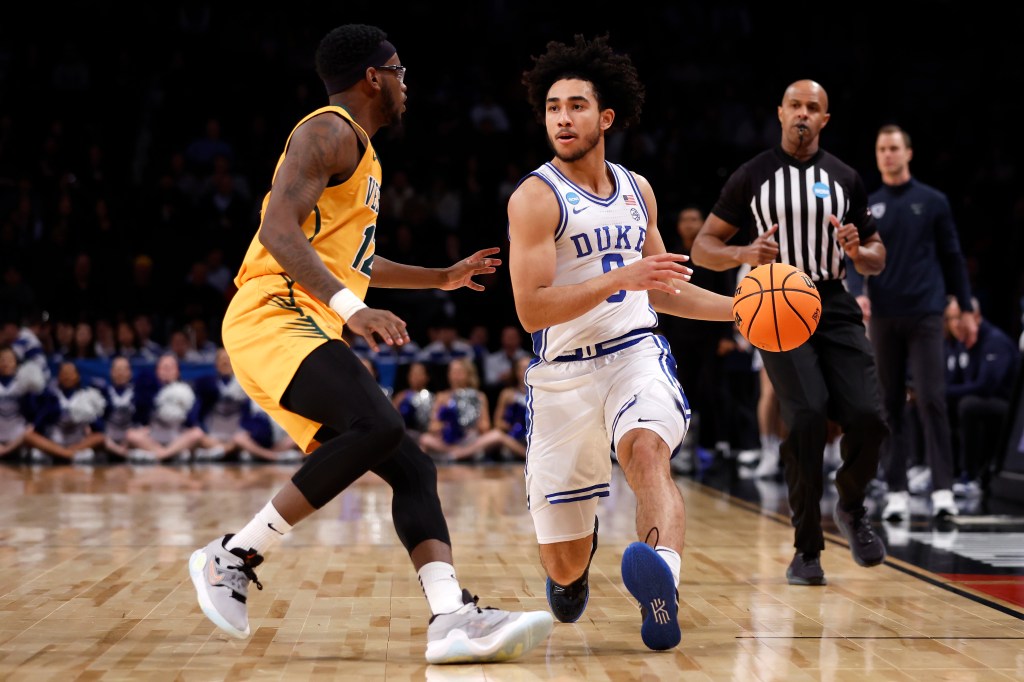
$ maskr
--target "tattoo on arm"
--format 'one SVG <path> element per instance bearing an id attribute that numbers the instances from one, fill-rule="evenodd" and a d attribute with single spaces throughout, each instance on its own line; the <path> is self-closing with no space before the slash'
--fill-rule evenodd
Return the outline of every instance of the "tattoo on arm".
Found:
<path id="1" fill-rule="evenodd" d="M 322 301 L 327 302 L 342 286 L 337 277 L 330 272 L 310 242 L 310 235 L 305 235 L 300 226 L 314 209 L 318 200 L 331 178 L 350 176 L 358 161 L 358 149 L 353 129 L 344 121 L 331 114 L 322 114 L 303 125 L 290 142 L 285 163 L 279 171 L 268 208 L 261 241 L 291 278 Z"/>

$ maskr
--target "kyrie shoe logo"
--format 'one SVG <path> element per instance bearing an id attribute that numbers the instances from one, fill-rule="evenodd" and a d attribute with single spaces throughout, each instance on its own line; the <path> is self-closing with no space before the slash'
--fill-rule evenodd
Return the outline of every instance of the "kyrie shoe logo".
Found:
<path id="1" fill-rule="evenodd" d="M 657 598 L 651 601 L 651 607 L 652 615 L 656 623 L 663 626 L 669 622 L 669 615 L 665 607 L 666 605 L 665 601 L 659 598 Z"/>

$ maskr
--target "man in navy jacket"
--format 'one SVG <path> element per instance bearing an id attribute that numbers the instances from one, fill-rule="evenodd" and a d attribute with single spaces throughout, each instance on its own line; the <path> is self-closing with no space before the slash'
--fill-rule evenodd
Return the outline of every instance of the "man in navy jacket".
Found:
<path id="1" fill-rule="evenodd" d="M 947 364 L 946 381 L 950 417 L 957 435 L 956 442 L 959 447 L 959 467 L 967 481 L 977 481 L 982 488 L 986 485 L 991 467 L 991 454 L 999 447 L 999 440 L 1009 412 L 1009 407 L 1021 359 L 1021 353 L 1013 339 L 1005 332 L 982 317 L 977 299 L 972 299 L 973 310 L 968 313 L 977 323 L 977 341 L 969 348 L 963 343 L 958 326 L 965 317 L 961 315 L 958 302 L 952 298 L 945 309 L 950 333 L 946 340 Z"/>
<path id="2" fill-rule="evenodd" d="M 924 443 L 925 460 L 932 474 L 932 513 L 938 518 L 958 513 L 953 494 L 954 464 L 951 434 L 946 411 L 943 365 L 943 313 L 947 293 L 954 295 L 966 311 L 970 309 L 970 292 L 966 268 L 949 202 L 943 193 L 911 177 L 909 166 L 913 148 L 908 134 L 896 125 L 882 126 L 876 138 L 876 161 L 884 184 L 869 196 L 869 206 L 887 251 L 887 267 L 880 273 L 864 279 L 852 268 L 847 268 L 848 289 L 856 296 L 867 319 L 869 334 L 875 353 L 891 435 L 881 451 L 888 489 L 883 519 L 906 518 L 909 512 L 907 453 L 911 448 L 906 416 L 908 380 L 911 385 Z M 967 346 L 973 345 L 976 328 L 970 315 L 961 326 Z"/>

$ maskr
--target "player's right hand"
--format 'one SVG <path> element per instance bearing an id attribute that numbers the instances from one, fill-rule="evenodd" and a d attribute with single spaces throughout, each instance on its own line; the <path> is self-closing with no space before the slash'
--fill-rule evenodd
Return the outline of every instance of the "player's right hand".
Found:
<path id="1" fill-rule="evenodd" d="M 775 262 L 779 252 L 779 247 L 773 236 L 778 231 L 778 224 L 773 224 L 771 228 L 752 241 L 743 251 L 743 262 L 754 267 L 768 263 Z"/>
<path id="2" fill-rule="evenodd" d="M 360 310 L 351 316 L 346 322 L 349 329 L 363 337 L 374 352 L 379 352 L 379 346 L 376 339 L 376 335 L 388 345 L 403 345 L 409 342 L 410 338 L 408 334 L 406 322 L 389 311 L 367 307 Z"/>
<path id="3" fill-rule="evenodd" d="M 609 274 L 613 274 L 617 283 L 614 288 L 620 290 L 640 291 L 645 290 L 658 290 L 673 294 L 678 293 L 678 287 L 674 285 L 673 280 L 680 280 L 689 281 L 693 271 L 680 263 L 690 260 L 685 254 L 662 253 L 644 257 L 640 260 L 624 267 L 611 270 Z"/>

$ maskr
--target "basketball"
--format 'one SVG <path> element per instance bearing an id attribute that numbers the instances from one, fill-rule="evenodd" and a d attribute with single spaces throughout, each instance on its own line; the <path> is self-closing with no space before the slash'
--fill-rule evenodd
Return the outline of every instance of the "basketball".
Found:
<path id="1" fill-rule="evenodd" d="M 815 331 L 821 315 L 821 301 L 819 292 L 811 279 L 802 271 L 788 264 L 768 263 L 752 269 L 741 281 L 735 291 L 732 310 L 735 323 L 740 333 L 754 346 L 764 351 L 781 352 L 795 349 L 807 341 Z"/>

